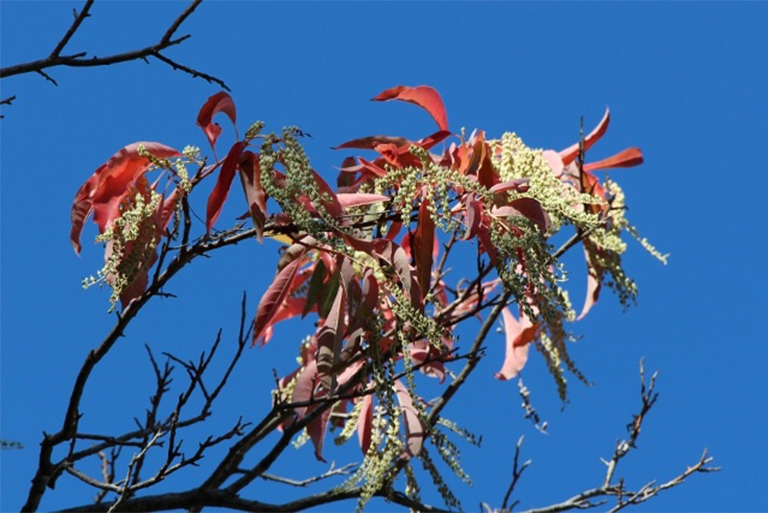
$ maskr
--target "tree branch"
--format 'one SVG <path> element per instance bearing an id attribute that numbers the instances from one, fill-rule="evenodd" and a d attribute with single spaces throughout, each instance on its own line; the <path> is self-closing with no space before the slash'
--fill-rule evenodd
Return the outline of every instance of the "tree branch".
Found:
<path id="1" fill-rule="evenodd" d="M 194 78 L 201 78 L 211 83 L 215 83 L 224 89 L 230 90 L 224 81 L 195 69 L 178 63 L 161 54 L 164 50 L 181 43 L 190 37 L 189 34 L 175 38 L 173 36 L 181 25 L 195 10 L 202 0 L 194 0 L 172 23 L 157 43 L 137 50 L 100 57 L 86 58 L 87 52 L 81 52 L 70 55 L 60 55 L 89 14 L 95 0 L 87 0 L 83 8 L 79 14 L 75 13 L 75 19 L 65 34 L 47 57 L 38 60 L 0 68 L 0 78 L 8 77 L 32 72 L 40 74 L 55 85 L 56 81 L 43 70 L 59 66 L 72 67 L 93 67 L 104 66 L 142 59 L 146 61 L 151 56 L 169 65 L 175 70 L 179 70 L 190 75 Z"/>

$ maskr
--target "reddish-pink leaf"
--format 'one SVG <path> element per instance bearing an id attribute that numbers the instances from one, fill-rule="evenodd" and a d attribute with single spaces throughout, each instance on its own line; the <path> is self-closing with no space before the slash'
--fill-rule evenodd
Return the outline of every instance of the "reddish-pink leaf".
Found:
<path id="1" fill-rule="evenodd" d="M 321 399 L 327 396 L 325 392 L 321 390 L 316 390 L 316 385 L 318 382 L 318 376 L 317 363 L 311 360 L 298 375 L 291 402 L 297 403 L 310 401 L 316 399 Z M 318 460 L 326 462 L 322 455 L 322 451 L 330 408 L 307 425 L 307 431 L 315 449 L 315 455 Z M 315 405 L 298 407 L 295 410 L 298 420 L 302 419 L 317 407 Z"/>
<path id="2" fill-rule="evenodd" d="M 386 175 L 386 171 L 378 165 L 372 162 L 370 162 L 362 158 L 358 158 L 359 161 L 362 167 L 361 167 L 360 171 L 367 172 L 376 176 L 381 177 Z"/>
<path id="3" fill-rule="evenodd" d="M 538 324 L 532 324 L 526 315 L 521 312 L 521 323 L 516 320 L 508 308 L 504 308 L 502 312 L 504 323 L 506 338 L 506 353 L 502 369 L 494 376 L 498 379 L 505 380 L 515 378 L 525 365 L 527 361 L 530 344 L 534 339 L 538 328 Z"/>
<path id="4" fill-rule="evenodd" d="M 548 214 L 537 200 L 530 198 L 520 198 L 511 202 L 510 205 L 526 217 L 537 225 L 542 233 L 546 233 L 551 225 L 551 221 Z"/>
<path id="5" fill-rule="evenodd" d="M 248 143 L 244 141 L 239 141 L 233 145 L 224 161 L 216 183 L 208 199 L 206 217 L 206 234 L 209 235 L 213 225 L 220 214 L 224 203 L 226 200 L 238 166 L 240 162 L 241 155 Z"/>
<path id="6" fill-rule="evenodd" d="M 584 143 L 583 150 L 585 152 L 596 142 L 603 136 L 607 129 L 610 121 L 610 112 L 607 107 L 605 113 L 602 119 L 594 130 L 584 138 Z M 562 159 L 563 165 L 567 165 L 574 161 L 578 155 L 579 151 L 579 143 L 575 143 L 575 144 L 559 152 Z"/>
<path id="7" fill-rule="evenodd" d="M 634 147 L 632 148 L 628 148 L 615 155 L 600 161 L 587 164 L 582 168 L 586 171 L 592 171 L 602 169 L 631 167 L 639 165 L 643 163 L 643 156 L 641 150 L 638 148 Z"/>
<path id="8" fill-rule="evenodd" d="M 401 457 L 408 460 L 418 455 L 423 445 L 425 433 L 425 427 L 418 415 L 418 412 L 413 403 L 414 400 L 409 391 L 399 379 L 395 383 L 395 388 L 402 411 L 403 418 L 405 426 L 406 440 L 406 446 Z"/>
<path id="9" fill-rule="evenodd" d="M 302 258 L 297 258 L 280 271 L 261 299 L 254 322 L 253 337 L 253 343 L 254 345 L 261 336 L 263 332 L 270 324 L 272 319 L 290 290 L 293 279 L 302 262 Z"/>
<path id="10" fill-rule="evenodd" d="M 197 119 L 197 125 L 201 127 L 205 134 L 212 148 L 215 152 L 215 144 L 222 130 L 218 123 L 213 122 L 213 119 L 217 113 L 222 112 L 226 114 L 232 122 L 233 126 L 236 125 L 236 109 L 233 101 L 229 94 L 222 91 L 210 97 L 204 104 L 199 112 Z"/>
<path id="11" fill-rule="evenodd" d="M 307 432 L 312 442 L 315 449 L 314 453 L 317 460 L 327 464 L 327 462 L 322 454 L 324 444 L 324 440 L 327 428 L 328 419 L 332 410 L 329 408 L 322 412 L 319 417 L 316 418 L 307 425 Z"/>
<path id="12" fill-rule="evenodd" d="M 345 315 L 346 311 L 346 297 L 344 287 L 339 287 L 332 307 L 317 335 L 318 347 L 316 358 L 318 371 L 323 388 L 329 396 L 333 394 L 336 388 L 337 378 L 336 374 L 330 371 L 338 363 L 342 344 L 346 329 Z"/>
<path id="13" fill-rule="evenodd" d="M 377 144 L 394 144 L 398 147 L 411 143 L 409 140 L 402 137 L 397 137 L 382 135 L 375 135 L 360 138 L 345 142 L 336 147 L 332 147 L 332 149 L 354 148 L 361 149 L 374 149 Z"/>
<path id="14" fill-rule="evenodd" d="M 480 184 L 490 189 L 498 182 L 498 177 L 493 166 L 490 149 L 484 138 L 484 131 L 479 131 L 476 136 L 472 152 L 472 155 L 467 174 L 477 176 L 477 179 Z"/>
<path id="15" fill-rule="evenodd" d="M 435 225 L 429 210 L 429 201 L 425 198 L 421 204 L 418 216 L 418 227 L 414 235 L 413 248 L 414 261 L 416 265 L 417 275 L 417 280 L 421 289 L 422 301 L 430 289 L 433 259 L 433 250 L 435 246 Z"/>
<path id="16" fill-rule="evenodd" d="M 420 370 L 425 375 L 438 378 L 441 385 L 445 379 L 445 368 L 442 361 L 435 359 L 431 346 L 419 347 L 412 345 L 410 351 L 410 355 L 415 365 L 416 364 L 421 365 Z M 425 364 L 425 363 L 429 357 L 430 361 Z"/>
<path id="17" fill-rule="evenodd" d="M 301 370 L 297 378 L 293 393 L 291 399 L 291 403 L 301 403 L 306 402 L 324 395 L 321 391 L 315 394 L 315 391 L 318 381 L 317 363 L 312 360 Z M 299 420 L 303 419 L 308 412 L 308 406 L 295 407 L 295 411 Z"/>
<path id="18" fill-rule="evenodd" d="M 336 218 L 344 215 L 343 209 L 334 191 L 322 177 L 313 169 L 310 170 L 321 193 L 330 197 L 332 201 L 324 203 L 324 207 L 330 215 Z"/>
<path id="19" fill-rule="evenodd" d="M 588 270 L 586 299 L 581 312 L 577 319 L 580 320 L 585 317 L 597 301 L 601 290 L 601 286 L 602 268 L 596 262 L 590 251 L 600 251 L 591 244 L 585 241 L 584 246 L 585 256 Z"/>
<path id="20" fill-rule="evenodd" d="M 498 259 L 498 251 L 491 241 L 489 227 L 485 223 L 481 223 L 477 231 L 477 236 L 479 243 L 479 249 L 483 249 L 488 254 L 491 264 L 495 265 Z"/>
<path id="21" fill-rule="evenodd" d="M 449 130 L 441 130 L 420 140 L 415 143 L 416 145 L 428 150 L 444 140 L 452 134 Z M 406 147 L 404 151 L 409 151 L 410 147 Z"/>
<path id="22" fill-rule="evenodd" d="M 258 243 L 262 243 L 263 239 L 263 230 L 267 215 L 267 204 L 266 206 L 267 195 L 261 183 L 261 176 L 259 163 L 257 155 L 250 151 L 244 151 L 240 160 L 240 173 L 241 181 L 248 206 L 250 215 L 256 230 Z"/>
<path id="23" fill-rule="evenodd" d="M 529 188 L 529 183 L 530 179 L 528 177 L 499 183 L 490 188 L 490 191 L 494 193 L 498 193 L 511 190 L 514 190 L 518 192 L 526 192 Z"/>
<path id="24" fill-rule="evenodd" d="M 482 221 L 482 203 L 479 201 L 474 193 L 470 193 L 465 197 L 466 210 L 467 230 L 461 240 L 469 240 L 475 237 L 477 234 Z"/>
<path id="25" fill-rule="evenodd" d="M 448 131 L 447 114 L 443 102 L 439 94 L 434 88 L 427 86 L 418 86 L 414 87 L 398 86 L 393 88 L 385 90 L 371 100 L 376 101 L 401 100 L 420 106 L 428 112 L 436 122 L 440 130 Z"/>
<path id="26" fill-rule="evenodd" d="M 337 196 L 338 201 L 344 208 L 367 205 L 383 202 L 391 200 L 389 196 L 365 193 L 339 193 Z"/>
<path id="27" fill-rule="evenodd" d="M 361 450 L 363 454 L 367 454 L 371 443 L 372 433 L 373 409 L 373 394 L 367 394 L 362 399 L 363 403 L 357 425 L 358 438 Z"/>
<path id="28" fill-rule="evenodd" d="M 128 191 L 152 164 L 148 159 L 138 155 L 138 148 L 143 145 L 149 153 L 159 158 L 164 158 L 181 155 L 178 151 L 162 144 L 151 142 L 136 142 L 121 149 L 95 171 L 93 175 L 80 187 L 75 196 L 71 214 L 72 227 L 70 236 L 73 247 L 78 255 L 81 249 L 80 236 L 87 217 L 92 213 L 101 233 L 120 216 L 120 204 Z"/>

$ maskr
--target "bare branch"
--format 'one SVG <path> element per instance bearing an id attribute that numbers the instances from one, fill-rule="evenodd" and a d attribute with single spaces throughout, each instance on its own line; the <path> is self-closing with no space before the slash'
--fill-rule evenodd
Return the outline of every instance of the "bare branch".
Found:
<path id="1" fill-rule="evenodd" d="M 262 473 L 259 477 L 263 479 L 297 487 L 305 487 L 315 482 L 338 475 L 349 475 L 359 466 L 355 463 L 351 463 L 335 469 L 335 462 L 332 462 L 329 470 L 322 474 L 302 480 L 295 480 L 266 473 Z"/>
<path id="2" fill-rule="evenodd" d="M 103 57 L 95 57 L 86 58 L 87 52 L 81 52 L 70 55 L 60 55 L 89 14 L 95 0 L 87 0 L 81 12 L 76 15 L 72 24 L 62 38 L 47 57 L 34 61 L 0 68 L 0 78 L 33 72 L 38 73 L 56 86 L 57 82 L 43 70 L 59 66 L 72 67 L 93 67 L 104 66 L 142 59 L 146 61 L 150 56 L 170 65 L 175 70 L 179 70 L 190 75 L 194 78 L 202 78 L 210 83 L 214 83 L 225 89 L 230 90 L 224 81 L 195 69 L 178 63 L 161 54 L 161 52 L 188 39 L 190 35 L 172 38 L 181 25 L 192 13 L 203 0 L 194 0 L 172 23 L 157 43 L 140 49 L 111 55 Z"/>
<path id="3" fill-rule="evenodd" d="M 513 462 L 513 475 L 512 480 L 504 497 L 502 504 L 502 511 L 510 511 L 517 505 L 519 501 L 516 501 L 510 505 L 509 509 L 507 509 L 508 501 L 515 488 L 516 485 L 523 473 L 531 463 L 531 460 L 528 460 L 522 464 L 522 466 L 519 465 L 519 458 L 520 452 L 524 438 L 522 435 L 517 442 Z"/>

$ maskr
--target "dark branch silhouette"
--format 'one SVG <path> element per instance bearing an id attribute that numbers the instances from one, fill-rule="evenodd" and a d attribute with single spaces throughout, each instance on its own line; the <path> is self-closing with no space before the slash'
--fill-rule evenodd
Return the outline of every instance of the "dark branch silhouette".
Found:
<path id="1" fill-rule="evenodd" d="M 162 53 L 166 50 L 183 42 L 191 36 L 187 34 L 179 37 L 174 37 L 177 31 L 183 23 L 198 7 L 202 0 L 193 0 L 189 6 L 175 19 L 157 43 L 143 48 L 102 57 L 87 57 L 88 53 L 84 51 L 71 54 L 61 54 L 71 39 L 81 26 L 85 19 L 91 17 L 90 11 L 95 0 L 87 0 L 85 4 L 79 13 L 75 12 L 73 23 L 52 51 L 47 57 L 33 61 L 0 68 L 0 79 L 27 73 L 37 73 L 55 85 L 58 85 L 56 81 L 46 70 L 59 66 L 74 67 L 94 67 L 111 65 L 140 59 L 147 62 L 150 57 L 170 65 L 175 70 L 179 70 L 196 78 L 202 78 L 210 83 L 214 83 L 227 90 L 230 90 L 223 80 L 172 60 Z M 2 101 L 2 104 L 9 104 L 16 96 Z"/>

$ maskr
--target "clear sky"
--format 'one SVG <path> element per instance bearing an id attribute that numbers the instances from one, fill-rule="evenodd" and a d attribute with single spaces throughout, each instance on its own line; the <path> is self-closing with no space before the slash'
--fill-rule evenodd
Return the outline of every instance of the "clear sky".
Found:
<path id="1" fill-rule="evenodd" d="M 492 137 L 515 130 L 530 146 L 561 149 L 577 141 L 580 115 L 591 128 L 609 105 L 613 116 L 607 135 L 589 153 L 597 160 L 632 145 L 643 148 L 645 165 L 611 173 L 625 188 L 632 220 L 671 260 L 665 268 L 632 242 L 625 266 L 640 285 L 639 305 L 625 312 L 607 292 L 590 315 L 573 329 L 584 336 L 571 353 L 594 386 L 588 389 L 571 378 L 570 403 L 563 409 L 539 355 L 533 355 L 523 374 L 551 434 L 540 435 L 523 416 L 515 383 L 494 380 L 503 355 L 501 334 L 487 341 L 489 355 L 446 413 L 483 438 L 482 449 L 461 445 L 465 466 L 476 486 L 454 486 L 466 509 L 475 511 L 480 500 L 499 506 L 509 479 L 514 443 L 525 433 L 524 457 L 534 461 L 519 485 L 520 508 L 546 505 L 600 484 L 606 459 L 639 404 L 637 365 L 642 356 L 649 370 L 658 369 L 661 397 L 648 418 L 636 451 L 619 468 L 631 487 L 676 476 L 707 447 L 724 472 L 698 476 L 641 507 L 645 511 L 764 511 L 767 406 L 765 372 L 768 356 L 764 331 L 766 240 L 766 162 L 762 152 L 768 142 L 768 3 L 301 3 L 205 2 L 180 30 L 194 36 L 167 55 L 226 80 L 237 103 L 240 131 L 259 118 L 273 129 L 295 124 L 314 136 L 305 145 L 315 167 L 329 179 L 346 154 L 328 148 L 355 137 L 379 133 L 419 137 L 432 131 L 432 120 L 412 105 L 368 102 L 377 92 L 396 85 L 430 84 L 442 93 L 452 130 L 482 128 Z M 107 312 L 107 290 L 81 290 L 80 280 L 102 266 L 102 251 L 88 242 L 96 231 L 88 225 L 81 259 L 73 254 L 69 241 L 69 212 L 75 191 L 115 150 L 140 139 L 178 147 L 208 145 L 194 122 L 200 105 L 219 89 L 152 60 L 94 69 L 50 69 L 58 88 L 36 74 L 2 80 L 2 97 L 18 96 L 1 121 L 1 437 L 23 443 L 25 449 L 0 451 L 0 511 L 15 511 L 22 505 L 36 465 L 41 432 L 58 430 L 74 378 L 88 351 L 99 343 L 115 320 Z M 249 292 L 251 313 L 273 274 L 277 245 L 250 243 L 223 251 L 186 269 L 170 288 L 180 297 L 149 305 L 98 369 L 84 401 L 85 430 L 117 433 L 130 429 L 152 391 L 152 377 L 142 344 L 189 359 L 209 346 L 220 326 L 232 351 L 242 290 Z M 153 44 L 186 3 L 98 2 L 67 50 L 102 55 Z M 270 406 L 271 368 L 283 374 L 293 368 L 296 345 L 308 327 L 295 323 L 280 327 L 269 346 L 247 350 L 211 425 L 221 428 L 239 415 L 254 421 Z M 71 10 L 82 3 L 62 2 L 2 2 L 0 40 L 3 67 L 48 55 L 71 22 Z M 41 504 L 47 510 L 88 502 L 93 491 L 65 477 Z M 276 465 L 273 472 L 298 479 L 325 471 L 307 446 Z M 258 482 L 246 495 L 281 501 L 304 491 Z M 577 305 L 584 295 L 584 263 L 576 256 L 569 261 Z M 350 448 L 327 447 L 327 457 L 339 463 L 361 459 L 353 442 Z M 244 210 L 235 193 L 216 226 L 223 226 Z M 197 481 L 182 475 L 162 486 L 186 488 Z M 425 480 L 426 502 L 440 503 Z M 225 124 L 222 148 L 234 137 Z M 351 502 L 326 509 L 351 509 Z M 372 509 L 392 508 L 380 501 Z"/>

